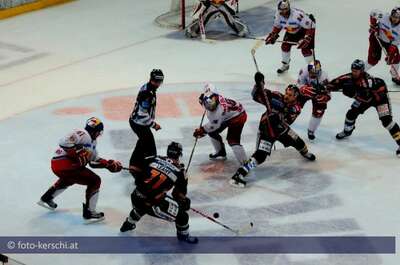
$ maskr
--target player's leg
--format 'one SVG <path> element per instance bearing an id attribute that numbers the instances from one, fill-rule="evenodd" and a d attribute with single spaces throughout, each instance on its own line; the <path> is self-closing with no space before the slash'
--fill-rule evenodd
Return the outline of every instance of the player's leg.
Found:
<path id="1" fill-rule="evenodd" d="M 247 119 L 247 114 L 244 112 L 232 120 L 228 126 L 227 139 L 228 143 L 232 149 L 234 154 L 236 158 L 240 164 L 241 165 L 245 163 L 247 159 L 247 156 L 244 148 L 241 144 L 241 137 L 244 125 Z"/>
<path id="2" fill-rule="evenodd" d="M 209 158 L 213 160 L 216 159 L 222 159 L 222 160 L 226 159 L 226 152 L 225 145 L 224 145 L 222 137 L 220 136 L 220 132 L 222 132 L 225 127 L 213 132 L 212 132 L 208 134 L 210 138 L 212 144 L 215 150 L 215 152 L 211 154 L 209 154 Z"/>
<path id="3" fill-rule="evenodd" d="M 387 54 L 386 61 L 389 66 L 390 64 L 390 71 L 392 78 L 392 80 L 395 84 L 400 85 L 400 77 L 398 76 L 399 72 L 400 60 L 400 56 L 398 47 L 395 45 L 387 44 L 387 42 L 384 46 L 385 50 L 386 48 Z"/>
<path id="4" fill-rule="evenodd" d="M 205 28 L 207 23 L 213 18 L 217 16 L 219 12 L 217 8 L 211 5 L 207 5 L 207 6 L 201 3 L 199 3 L 199 5 L 196 9 L 193 14 L 195 18 L 194 19 L 185 30 L 185 35 L 190 38 L 196 38 L 199 36 L 200 32 L 200 28 L 203 27 Z M 204 25 L 200 25 L 201 22 Z"/>
<path id="5" fill-rule="evenodd" d="M 337 139 L 340 140 L 350 136 L 355 128 L 355 126 L 356 120 L 359 115 L 364 113 L 371 105 L 367 103 L 363 103 L 358 101 L 359 100 L 355 100 L 352 105 L 350 109 L 346 114 L 345 122 L 343 131 L 339 132 L 336 136 Z"/>
<path id="6" fill-rule="evenodd" d="M 104 219 L 104 212 L 97 212 L 96 209 L 99 196 L 99 192 L 101 184 L 101 180 L 99 176 L 89 169 L 85 168 L 82 170 L 72 178 L 74 183 L 87 186 L 85 193 L 85 197 L 86 201 L 83 205 L 83 218 L 87 220 L 100 220 Z"/>
<path id="7" fill-rule="evenodd" d="M 315 156 L 313 153 L 309 152 L 308 148 L 304 141 L 299 137 L 297 133 L 290 128 L 288 128 L 288 130 L 279 137 L 278 140 L 280 142 L 286 147 L 292 146 L 293 147 L 305 158 L 308 160 L 313 161 L 317 158 Z"/>
<path id="8" fill-rule="evenodd" d="M 136 189 L 132 192 L 131 197 L 132 209 L 129 214 L 129 215 L 124 222 L 121 227 L 120 230 L 122 232 L 133 230 L 136 228 L 136 223 L 147 213 L 151 212 L 151 204 L 146 202 L 145 200 L 145 196 Z"/>
<path id="9" fill-rule="evenodd" d="M 365 71 L 367 71 L 374 66 L 380 61 L 382 53 L 382 51 L 381 47 L 378 42 L 375 36 L 376 35 L 371 34 L 369 38 L 369 43 L 368 56 L 367 63 L 365 66 Z"/>
<path id="10" fill-rule="evenodd" d="M 74 184 L 70 177 L 76 175 L 76 170 L 74 170 L 75 165 L 74 165 L 73 161 L 67 158 L 60 159 L 51 159 L 51 167 L 54 174 L 59 178 L 41 197 L 38 203 L 38 205 L 42 206 L 51 210 L 57 209 L 57 204 L 52 200 L 59 195 L 64 191 L 70 186 Z"/>
<path id="11" fill-rule="evenodd" d="M 396 142 L 399 147 L 398 148 L 396 152 L 396 156 L 400 156 L 400 129 L 399 124 L 393 121 L 391 106 L 390 102 L 387 97 L 387 100 L 384 100 L 384 102 L 380 103 L 376 108 L 380 120 L 382 124 L 388 131 Z"/>
<path id="12" fill-rule="evenodd" d="M 235 31 L 238 35 L 238 36 L 243 37 L 247 35 L 249 33 L 247 25 L 243 22 L 236 16 L 236 12 L 226 4 L 224 2 L 219 8 L 219 10 L 223 17 L 227 25 Z"/>
<path id="13" fill-rule="evenodd" d="M 253 154 L 235 173 L 230 181 L 230 184 L 237 187 L 245 187 L 246 183 L 245 178 L 251 170 L 255 168 L 260 164 L 262 164 L 271 153 L 272 147 L 275 140 L 275 132 L 268 130 L 266 124 L 260 123 L 259 130 L 256 145 L 256 150 Z"/>
<path id="14" fill-rule="evenodd" d="M 281 74 L 289 70 L 290 63 L 291 57 L 291 49 L 293 45 L 285 42 L 283 42 L 281 46 L 282 56 L 282 65 L 277 71 L 278 74 Z M 286 32 L 284 36 L 284 41 L 291 41 L 291 39 L 293 39 L 292 35 L 294 35 Z"/>
<path id="15" fill-rule="evenodd" d="M 311 118 L 309 122 L 308 131 L 308 137 L 310 140 L 314 140 L 315 138 L 315 133 L 321 122 L 324 114 L 327 107 L 327 104 L 325 103 L 320 103 L 315 100 L 313 100 L 312 103 L 312 114 Z"/>
<path id="16" fill-rule="evenodd" d="M 146 157 L 156 156 L 157 153 L 155 141 L 153 134 L 150 127 L 142 126 L 136 124 L 132 122 L 130 122 L 131 127 L 138 137 L 138 139 L 134 150 L 131 156 L 129 164 L 131 168 L 136 168 L 140 170 Z M 134 174 L 133 170 L 130 172 Z"/>

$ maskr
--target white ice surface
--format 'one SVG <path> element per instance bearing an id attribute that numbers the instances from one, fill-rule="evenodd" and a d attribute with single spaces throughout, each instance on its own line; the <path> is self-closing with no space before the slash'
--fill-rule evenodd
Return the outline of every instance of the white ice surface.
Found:
<path id="1" fill-rule="evenodd" d="M 49 169 L 49 160 L 59 138 L 72 128 L 79 127 L 86 116 L 55 116 L 52 111 L 63 107 L 84 106 L 95 108 L 95 113 L 106 121 L 106 131 L 99 144 L 100 152 L 106 157 L 116 157 L 127 163 L 135 138 L 118 139 L 112 131 L 131 137 L 127 121 L 108 121 L 101 110 L 101 99 L 113 96 L 135 96 L 139 84 L 146 81 L 149 71 L 155 67 L 164 69 L 166 83 L 159 93 L 183 91 L 200 91 L 203 81 L 215 81 L 223 93 L 244 103 L 250 115 L 243 142 L 249 155 L 253 152 L 255 127 L 262 109 L 253 105 L 248 92 L 255 69 L 249 53 L 254 41 L 239 39 L 208 44 L 169 37 L 172 31 L 156 27 L 153 22 L 155 16 L 168 9 L 169 0 L 127 1 L 83 0 L 0 21 L 0 120 L 0 165 L 2 182 L 0 186 L 0 235 L 116 236 L 121 223 L 130 210 L 129 194 L 132 188 L 132 179 L 126 174 L 113 175 L 104 171 L 98 171 L 103 180 L 99 208 L 107 214 L 107 223 L 90 226 L 82 224 L 80 204 L 85 190 L 77 185 L 69 189 L 57 200 L 61 209 L 55 213 L 49 213 L 34 204 L 55 178 Z M 339 94 L 335 94 L 318 133 L 318 140 L 309 147 L 319 157 L 316 163 L 306 163 L 291 149 L 282 150 L 281 146 L 265 164 L 254 172 L 248 189 L 238 191 L 228 186 L 227 181 L 237 166 L 229 149 L 229 160 L 224 164 L 213 165 L 206 158 L 212 147 L 207 139 L 201 139 L 191 169 L 190 191 L 194 205 L 210 213 L 218 209 L 221 214 L 221 220 L 235 226 L 253 220 L 257 225 L 253 235 L 345 235 L 400 236 L 400 217 L 398 210 L 400 199 L 399 161 L 394 155 L 396 146 L 387 131 L 382 128 L 374 110 L 370 110 L 358 120 L 356 133 L 346 142 L 337 142 L 333 136 L 342 128 L 345 112 L 352 102 Z M 317 43 L 317 54 L 331 77 L 346 72 L 353 58 L 366 58 L 368 31 L 368 13 L 375 7 L 388 11 L 399 2 L 390 0 L 383 1 L 361 0 L 314 1 L 302 0 L 293 4 L 315 14 L 318 20 Z M 383 264 L 396 265 L 400 263 L 400 256 L 395 255 L 189 255 L 185 257 L 173 255 L 13 255 L 27 264 L 179 264 L 256 264 Z M 290 73 L 282 77 L 276 76 L 275 71 L 280 64 L 280 50 L 277 46 L 257 50 L 259 65 L 269 80 L 280 88 L 295 77 L 304 62 L 299 53 L 294 49 Z M 198 123 L 198 117 L 185 117 L 180 119 L 160 119 L 163 130 L 156 134 L 160 154 L 172 136 L 184 144 L 186 162 L 192 145 L 191 131 Z M 145 217 L 138 227 L 135 235 L 174 235 L 174 226 Z M 191 214 L 191 231 L 198 235 L 230 235 L 226 231 L 202 218 Z M 305 140 L 310 108 L 309 103 L 293 127 Z M 370 72 L 386 79 L 390 89 L 395 89 L 391 83 L 387 67 L 382 63 Z M 394 119 L 400 121 L 400 93 L 392 93 Z"/>

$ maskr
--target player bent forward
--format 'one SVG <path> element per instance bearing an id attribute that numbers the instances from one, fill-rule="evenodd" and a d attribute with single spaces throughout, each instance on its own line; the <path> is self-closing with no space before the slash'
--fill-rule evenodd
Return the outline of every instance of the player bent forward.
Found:
<path id="1" fill-rule="evenodd" d="M 299 101 L 302 108 L 303 108 L 307 101 L 311 100 L 312 104 L 312 116 L 309 122 L 308 131 L 308 137 L 311 141 L 315 139 L 315 132 L 319 126 L 326 109 L 327 109 L 327 103 L 331 98 L 329 90 L 327 90 L 325 86 L 328 84 L 328 77 L 325 71 L 321 70 L 321 64 L 319 60 L 314 61 L 316 62 L 310 63 L 305 69 L 300 70 L 298 80 L 297 82 L 300 87 L 300 92 Z"/>
<path id="2" fill-rule="evenodd" d="M 249 160 L 243 166 L 239 168 L 233 176 L 230 182 L 233 186 L 241 187 L 245 187 L 246 183 L 245 176 L 253 169 L 265 161 L 268 156 L 271 155 L 271 150 L 275 141 L 279 141 L 286 147 L 292 146 L 297 149 L 302 156 L 311 161 L 316 159 L 315 155 L 309 152 L 305 143 L 290 127 L 302 110 L 297 100 L 299 93 L 298 87 L 291 85 L 287 87 L 284 95 L 279 92 L 266 89 L 263 73 L 257 72 L 255 75 L 255 85 L 252 92 L 253 100 L 267 107 L 266 112 L 262 114 L 259 125 L 257 145 L 257 149 Z"/>
<path id="3" fill-rule="evenodd" d="M 238 0 L 200 0 L 193 12 L 194 19 L 191 23 L 186 29 L 185 33 L 187 37 L 194 38 L 198 37 L 200 33 L 205 35 L 205 28 L 209 21 L 214 19 L 218 16 L 222 16 L 225 22 L 238 36 L 243 37 L 248 34 L 248 29 L 247 25 L 242 22 L 236 15 L 235 6 Z"/>
<path id="4" fill-rule="evenodd" d="M 333 91 L 342 91 L 345 96 L 356 99 L 355 100 L 346 114 L 346 117 L 343 131 L 336 135 L 337 140 L 341 140 L 350 136 L 355 128 L 356 119 L 368 109 L 373 106 L 377 111 L 379 118 L 382 124 L 389 132 L 399 146 L 396 152 L 397 156 L 400 156 L 400 128 L 398 124 L 393 121 L 392 112 L 388 91 L 385 82 L 380 78 L 373 77 L 365 72 L 365 65 L 362 60 L 356 59 L 351 66 L 351 72 L 338 77 L 330 82 L 327 87 Z"/>
<path id="5" fill-rule="evenodd" d="M 188 180 L 185 175 L 185 170 L 184 166 L 179 160 L 182 155 L 182 147 L 180 143 L 173 142 L 168 145 L 167 152 L 167 157 L 158 156 L 146 159 L 146 163 L 140 174 L 136 174 L 135 182 L 136 186 L 135 190 L 131 193 L 131 199 L 133 208 L 120 229 L 122 233 L 136 228 L 136 223 L 146 214 L 171 222 L 175 222 L 178 240 L 194 244 L 198 243 L 198 239 L 189 235 L 189 216 L 187 212 L 190 208 L 190 199 L 186 197 Z M 167 192 L 173 188 L 172 197 L 168 196 Z"/>
<path id="6" fill-rule="evenodd" d="M 52 200 L 57 196 L 74 184 L 78 184 L 87 186 L 86 193 L 86 201 L 83 205 L 83 218 L 88 221 L 99 221 L 104 219 L 104 212 L 96 212 L 96 207 L 98 199 L 101 180 L 99 176 L 85 166 L 88 164 L 93 168 L 105 168 L 112 172 L 117 172 L 121 171 L 122 167 L 120 162 L 112 160 L 106 160 L 99 157 L 96 150 L 97 138 L 102 134 L 104 127 L 103 123 L 96 117 L 91 117 L 86 123 L 85 129 L 79 129 L 75 130 L 60 140 L 59 147 L 56 151 L 54 156 L 51 161 L 51 168 L 55 175 L 60 179 L 45 192 L 38 203 L 39 205 L 52 210 L 57 209 L 57 204 Z"/>
<path id="7" fill-rule="evenodd" d="M 224 97 L 217 92 L 213 84 L 207 84 L 205 87 L 205 92 L 200 95 L 199 102 L 205 109 L 209 122 L 195 130 L 193 136 L 196 137 L 202 137 L 208 134 L 215 149 L 215 153 L 209 155 L 210 159 L 226 159 L 226 149 L 220 134 L 226 129 L 228 130 L 227 135 L 227 140 L 232 149 L 235 156 L 239 163 L 242 164 L 247 160 L 247 156 L 243 147 L 240 143 L 242 131 L 245 123 L 247 119 L 247 115 L 242 105 L 238 102 Z"/>

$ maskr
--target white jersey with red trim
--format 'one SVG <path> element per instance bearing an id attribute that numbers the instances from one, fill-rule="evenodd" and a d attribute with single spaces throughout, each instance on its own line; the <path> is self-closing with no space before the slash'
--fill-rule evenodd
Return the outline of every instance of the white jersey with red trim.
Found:
<path id="1" fill-rule="evenodd" d="M 59 158 L 68 156 L 66 150 L 70 149 L 74 149 L 79 150 L 83 148 L 90 152 L 91 156 L 90 161 L 96 161 L 98 158 L 96 147 L 97 141 L 93 140 L 87 131 L 83 129 L 75 129 L 64 137 L 59 141 L 59 148 L 55 151 L 54 158 Z"/>
<path id="2" fill-rule="evenodd" d="M 379 18 L 378 21 L 379 30 L 378 37 L 383 41 L 398 46 L 400 45 L 400 24 L 394 25 L 391 23 L 390 18 L 390 14 L 388 13 Z M 371 14 L 372 16 L 372 13 L 377 11 L 372 11 Z"/>
<path id="3" fill-rule="evenodd" d="M 286 30 L 289 33 L 294 34 L 298 32 L 301 28 L 308 29 L 315 28 L 315 24 L 314 23 L 306 13 L 302 10 L 295 8 L 291 8 L 290 10 L 290 14 L 288 18 L 285 17 L 280 15 L 279 11 L 276 12 L 273 26 L 277 28 Z"/>
<path id="4" fill-rule="evenodd" d="M 317 80 L 315 78 L 311 78 L 308 71 L 308 67 L 306 67 L 300 70 L 297 82 L 299 86 L 306 85 L 315 85 L 317 84 Z M 328 78 L 328 74 L 325 71 L 321 70 L 321 72 L 318 78 L 318 82 L 323 85 L 328 84 L 329 80 Z"/>
<path id="5" fill-rule="evenodd" d="M 236 117 L 245 111 L 241 103 L 235 101 L 231 99 L 225 98 L 221 96 L 218 96 L 218 101 L 219 103 L 214 111 L 206 110 L 206 114 L 209 121 L 207 124 L 203 125 L 204 130 L 208 133 L 212 132 L 219 129 L 224 123 Z"/>

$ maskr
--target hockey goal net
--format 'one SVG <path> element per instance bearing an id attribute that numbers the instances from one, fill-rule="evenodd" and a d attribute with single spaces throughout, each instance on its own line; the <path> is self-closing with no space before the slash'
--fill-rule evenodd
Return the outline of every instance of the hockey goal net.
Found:
<path id="1" fill-rule="evenodd" d="M 169 10 L 156 18 L 155 21 L 157 24 L 163 27 L 180 29 L 184 29 L 191 18 L 192 11 L 194 7 L 198 0 L 170 0 Z"/>

